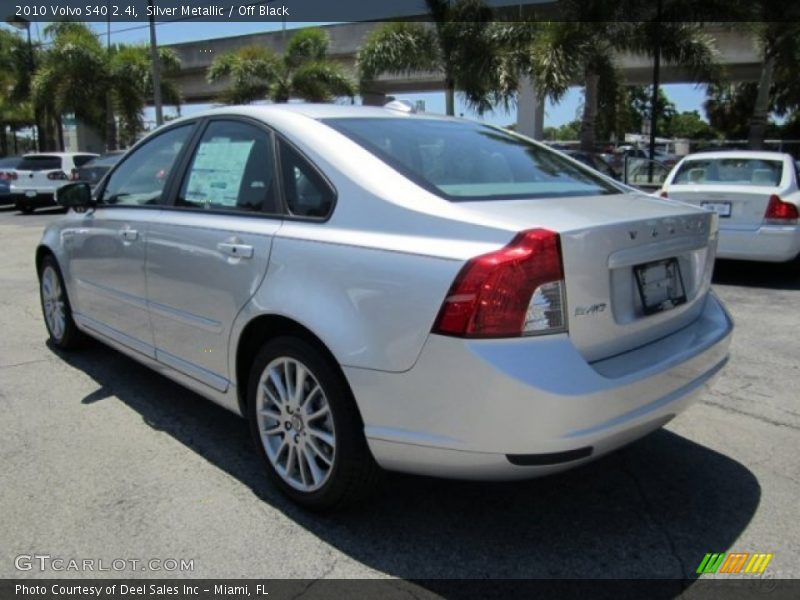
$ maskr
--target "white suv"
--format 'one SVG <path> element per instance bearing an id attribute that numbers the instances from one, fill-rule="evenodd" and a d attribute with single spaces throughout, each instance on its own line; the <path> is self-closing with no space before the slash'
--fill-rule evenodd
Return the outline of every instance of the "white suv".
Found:
<path id="1" fill-rule="evenodd" d="M 45 153 L 27 154 L 11 174 L 10 194 L 17 209 L 25 213 L 30 213 L 37 208 L 43 207 L 56 206 L 54 195 L 56 190 L 69 181 L 69 175 L 72 171 L 99 155 L 90 153 Z"/>

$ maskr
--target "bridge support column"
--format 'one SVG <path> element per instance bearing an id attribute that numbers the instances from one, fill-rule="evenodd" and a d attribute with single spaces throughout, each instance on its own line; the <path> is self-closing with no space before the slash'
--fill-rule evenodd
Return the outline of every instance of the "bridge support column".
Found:
<path id="1" fill-rule="evenodd" d="M 537 93 L 532 82 L 529 77 L 523 77 L 520 81 L 520 88 L 518 96 L 517 109 L 517 132 L 537 140 L 543 139 L 544 117 L 545 107 L 544 96 Z"/>
<path id="2" fill-rule="evenodd" d="M 376 92 L 366 91 L 361 93 L 362 103 L 363 105 L 372 106 L 382 106 L 386 103 L 387 99 L 386 94 L 381 92 Z"/>

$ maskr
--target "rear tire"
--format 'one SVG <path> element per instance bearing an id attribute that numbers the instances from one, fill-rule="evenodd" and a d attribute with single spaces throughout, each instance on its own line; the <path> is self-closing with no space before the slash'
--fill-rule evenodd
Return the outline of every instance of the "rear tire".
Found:
<path id="1" fill-rule="evenodd" d="M 52 255 L 48 255 L 43 258 L 39 271 L 40 289 L 40 299 L 45 322 L 51 342 L 58 348 L 64 350 L 70 350 L 81 346 L 87 338 L 77 327 L 73 319 L 71 308 L 61 272 L 55 259 Z"/>
<path id="2" fill-rule="evenodd" d="M 312 510 L 340 509 L 357 503 L 378 487 L 380 471 L 369 450 L 363 432 L 363 425 L 348 385 L 330 358 L 306 340 L 291 335 L 273 339 L 264 345 L 255 359 L 250 373 L 247 400 L 249 422 L 252 436 L 258 452 L 265 464 L 269 478 L 293 501 Z"/>
<path id="3" fill-rule="evenodd" d="M 31 207 L 23 206 L 18 207 L 18 208 L 21 213 L 25 215 L 29 215 L 33 213 L 34 209 Z"/>

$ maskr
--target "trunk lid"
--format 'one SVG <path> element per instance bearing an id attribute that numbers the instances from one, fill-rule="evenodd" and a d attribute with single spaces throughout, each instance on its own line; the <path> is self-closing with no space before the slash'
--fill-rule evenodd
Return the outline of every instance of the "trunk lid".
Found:
<path id="1" fill-rule="evenodd" d="M 769 200 L 771 195 L 781 195 L 778 187 L 765 186 L 733 188 L 729 185 L 725 186 L 711 186 L 671 185 L 668 189 L 669 199 L 688 203 L 709 210 L 714 210 L 720 214 L 719 225 L 720 229 L 755 230 L 762 225 Z"/>
<path id="2" fill-rule="evenodd" d="M 622 195 L 461 203 L 465 211 L 485 217 L 486 222 L 517 230 L 544 228 L 560 233 L 565 278 L 568 330 L 573 344 L 588 361 L 595 361 L 627 351 L 669 334 L 691 323 L 700 314 L 710 283 L 716 250 L 718 219 L 712 212 L 638 193 Z M 685 302 L 649 315 L 637 281 L 636 266 L 668 260 L 673 273 L 672 258 L 677 262 Z M 649 270 L 648 291 L 660 284 L 654 270 Z"/>
<path id="3" fill-rule="evenodd" d="M 28 191 L 51 191 L 66 182 L 62 179 L 49 179 L 49 175 L 55 173 L 62 174 L 66 178 L 63 167 L 61 156 L 42 156 L 25 157 L 15 170 L 17 178 L 11 182 L 13 190 L 21 192 Z"/>

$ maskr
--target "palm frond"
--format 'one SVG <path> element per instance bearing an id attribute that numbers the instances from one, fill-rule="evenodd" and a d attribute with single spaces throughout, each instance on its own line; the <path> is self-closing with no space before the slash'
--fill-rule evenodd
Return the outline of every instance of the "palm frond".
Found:
<path id="1" fill-rule="evenodd" d="M 223 101 L 230 104 L 248 103 L 265 97 L 275 82 L 281 77 L 284 67 L 279 58 L 267 47 L 256 45 L 249 45 L 241 48 L 233 52 L 222 54 L 216 57 L 207 72 L 207 80 L 212 83 L 229 79 L 229 85 L 220 97 Z"/>
<path id="2" fill-rule="evenodd" d="M 702 26 L 695 23 L 679 22 L 654 24 L 661 27 L 661 55 L 664 62 L 680 66 L 686 70 L 694 81 L 716 81 L 722 72 L 719 62 L 719 53 L 713 37 L 706 32 Z"/>
<path id="3" fill-rule="evenodd" d="M 327 102 L 336 97 L 353 97 L 356 92 L 355 85 L 337 64 L 325 60 L 303 64 L 293 75 L 291 88 L 294 96 L 298 97 L 311 102 Z"/>
<path id="4" fill-rule="evenodd" d="M 287 45 L 284 55 L 284 61 L 288 69 L 295 69 L 306 63 L 324 60 L 328 52 L 330 42 L 328 34 L 324 30 L 316 28 L 298 30 L 290 39 Z"/>
<path id="5" fill-rule="evenodd" d="M 409 75 L 413 73 L 435 70 L 441 67 L 441 55 L 435 33 L 422 23 L 394 22 L 381 25 L 370 33 L 359 50 L 357 61 L 360 80 L 366 82 L 374 80 L 382 74 Z"/>

